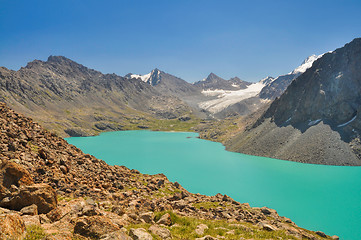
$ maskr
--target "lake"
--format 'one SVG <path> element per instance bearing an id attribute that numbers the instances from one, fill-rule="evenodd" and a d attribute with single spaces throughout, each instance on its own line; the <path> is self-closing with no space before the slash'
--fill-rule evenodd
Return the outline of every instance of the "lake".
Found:
<path id="1" fill-rule="evenodd" d="M 352 240 L 361 239 L 361 167 L 348 167 L 305 164 L 228 152 L 222 144 L 196 138 L 198 133 L 137 131 L 104 132 L 96 137 L 74 137 L 65 139 L 70 143 L 80 148 L 83 152 L 91 154 L 105 161 L 111 165 L 123 165 L 131 169 L 136 169 L 143 173 L 150 174 L 163 173 L 172 181 L 177 181 L 190 192 L 208 195 L 214 195 L 218 193 L 226 194 L 240 202 L 247 202 L 254 207 L 266 206 L 278 211 L 279 215 L 291 218 L 297 225 L 312 230 L 320 230 L 329 235 L 338 235 L 342 239 Z"/>

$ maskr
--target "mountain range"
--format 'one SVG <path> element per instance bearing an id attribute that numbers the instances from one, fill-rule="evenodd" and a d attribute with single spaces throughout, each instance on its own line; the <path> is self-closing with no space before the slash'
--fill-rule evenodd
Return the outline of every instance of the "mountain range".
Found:
<path id="1" fill-rule="evenodd" d="M 212 139 L 221 134 L 226 137 L 223 142 L 229 150 L 245 153 L 282 159 L 312 163 L 343 165 L 360 165 L 361 150 L 359 136 L 360 127 L 358 126 L 359 98 L 359 45 L 360 39 L 356 39 L 344 47 L 318 56 L 314 55 L 310 56 L 298 67 L 289 73 L 275 78 L 267 77 L 255 83 L 244 81 L 237 77 L 226 80 L 212 73 L 202 80 L 191 83 L 158 69 L 144 75 L 130 73 L 123 77 L 115 74 L 105 74 L 82 65 L 62 56 L 50 56 L 47 61 L 34 60 L 17 71 L 10 70 L 4 67 L 0 67 L 0 100 L 6 103 L 13 109 L 33 118 L 47 128 L 62 136 L 89 136 L 104 131 L 138 129 L 193 131 L 199 129 L 204 132 L 212 133 Z M 231 130 L 233 134 L 223 134 Z M 217 130 L 221 126 L 223 131 Z"/>

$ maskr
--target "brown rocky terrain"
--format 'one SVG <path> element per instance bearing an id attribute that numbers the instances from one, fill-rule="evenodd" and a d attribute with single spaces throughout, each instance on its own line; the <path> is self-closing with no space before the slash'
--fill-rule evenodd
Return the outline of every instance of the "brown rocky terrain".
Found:
<path id="1" fill-rule="evenodd" d="M 13 109 L 35 119 L 45 127 L 63 136 L 82 136 L 93 135 L 103 131 L 127 129 L 145 125 L 149 122 L 153 122 L 159 119 L 176 119 L 184 115 L 191 116 L 193 111 L 177 97 L 164 94 L 141 80 L 124 78 L 113 74 L 104 74 L 84 66 L 64 57 L 58 56 L 50 56 L 47 61 L 34 60 L 18 71 L 13 71 L 0 66 L 0 101 L 6 102 Z"/>
<path id="2" fill-rule="evenodd" d="M 322 232 L 312 232 L 299 227 L 289 219 L 278 215 L 276 211 L 268 208 L 252 208 L 247 204 L 238 203 L 226 195 L 207 196 L 190 193 L 176 182 L 170 182 L 163 174 L 151 175 L 142 174 L 135 170 L 131 170 L 123 166 L 109 166 L 103 161 L 83 152 L 49 131 L 43 129 L 40 125 L 8 108 L 5 104 L 0 103 L 0 217 L 0 239 L 158 239 L 224 239 L 332 239 Z M 338 239 L 335 235 L 333 239 Z"/>
<path id="3" fill-rule="evenodd" d="M 283 95 L 272 103 L 266 112 L 247 130 L 239 134 L 226 144 L 229 150 L 250 154 L 308 163 L 339 165 L 361 165 L 361 146 L 360 142 L 361 120 L 359 115 L 361 103 L 361 39 L 359 38 L 330 53 L 327 53 L 313 63 L 312 67 L 292 82 Z"/>

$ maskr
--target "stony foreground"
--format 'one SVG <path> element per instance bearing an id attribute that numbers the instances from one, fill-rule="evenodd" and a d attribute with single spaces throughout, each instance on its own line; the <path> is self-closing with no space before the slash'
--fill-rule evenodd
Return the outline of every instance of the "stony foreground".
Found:
<path id="1" fill-rule="evenodd" d="M 190 193 L 176 182 L 172 183 L 162 174 L 146 175 L 122 166 L 109 166 L 103 161 L 81 151 L 55 135 L 45 130 L 30 119 L 16 113 L 0 102 L 0 239 L 194 239 L 198 238 L 203 239 L 339 239 L 335 236 L 330 237 L 321 232 L 314 232 L 300 228 L 289 219 L 278 215 L 276 211 L 268 208 L 252 208 L 247 204 L 240 204 L 226 195 L 218 194 L 212 197 Z"/>

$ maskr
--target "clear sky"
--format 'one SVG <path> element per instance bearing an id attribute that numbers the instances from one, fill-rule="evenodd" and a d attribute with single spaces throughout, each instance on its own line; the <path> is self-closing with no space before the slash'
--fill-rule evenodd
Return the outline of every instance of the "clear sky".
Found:
<path id="1" fill-rule="evenodd" d="M 156 67 L 191 82 L 202 79 L 212 72 L 226 79 L 237 76 L 244 80 L 257 81 L 269 75 L 276 76 L 287 73 L 296 67 L 309 55 L 323 53 L 337 48 L 357 37 L 361 37 L 361 1 L 341 0 L 305 0 L 301 1 L 257 0 L 250 1 L 174 0 L 120 0 L 116 1 L 100 0 L 36 0 L 32 1 L 0 0 L 0 65 L 15 70 L 35 59 L 46 60 L 49 55 L 63 55 L 86 66 L 103 72 L 124 75 L 128 73 L 146 74 Z"/>

